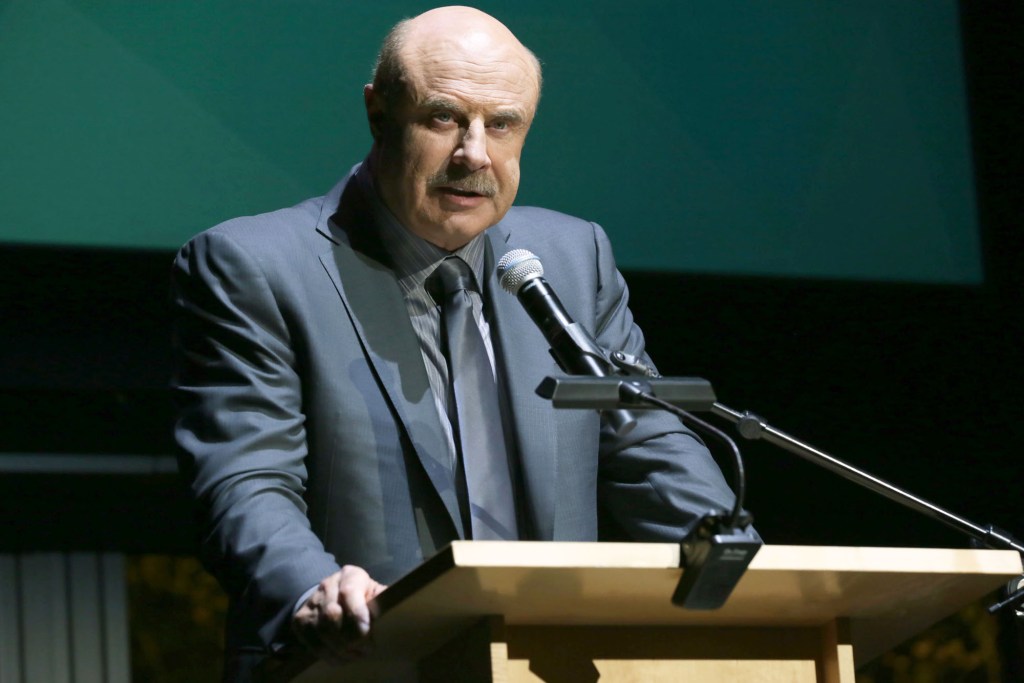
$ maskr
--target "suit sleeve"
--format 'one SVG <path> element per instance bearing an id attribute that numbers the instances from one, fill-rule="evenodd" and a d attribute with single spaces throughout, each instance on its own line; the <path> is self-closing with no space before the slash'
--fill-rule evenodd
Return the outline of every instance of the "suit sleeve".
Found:
<path id="1" fill-rule="evenodd" d="M 701 440 L 675 417 L 662 411 L 636 411 L 637 426 L 624 437 L 619 437 L 606 425 L 602 426 L 598 487 L 602 538 L 622 538 L 639 541 L 680 542 L 708 511 L 732 508 L 735 498 L 719 468 Z M 594 224 L 594 247 L 598 266 L 599 284 L 597 293 L 595 336 L 602 347 L 611 350 L 621 350 L 651 362 L 644 350 L 644 338 L 628 307 L 628 290 L 615 265 L 609 241 L 603 230 Z"/>
<path id="2" fill-rule="evenodd" d="M 236 608 L 254 617 L 253 627 L 261 641 L 269 647 L 288 632 L 283 627 L 303 592 L 340 568 L 310 528 L 303 497 L 306 474 L 304 460 L 307 452 L 300 377 L 288 327 L 269 281 L 255 258 L 226 235 L 207 231 L 179 251 L 173 267 L 172 289 L 175 341 L 175 375 L 172 383 L 180 414 L 174 430 L 181 468 L 197 504 L 202 561 L 224 586 Z"/>

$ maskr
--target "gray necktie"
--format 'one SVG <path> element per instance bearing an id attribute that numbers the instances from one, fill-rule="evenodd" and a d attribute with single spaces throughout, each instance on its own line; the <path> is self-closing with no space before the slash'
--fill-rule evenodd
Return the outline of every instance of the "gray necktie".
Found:
<path id="1" fill-rule="evenodd" d="M 465 479 L 457 482 L 459 488 L 464 484 L 463 504 L 468 506 L 472 538 L 480 540 L 516 540 L 518 536 L 510 470 L 506 450 L 496 384 L 484 342 L 474 318 L 469 291 L 477 291 L 474 276 L 469 266 L 460 258 L 453 256 L 442 261 L 430 277 L 432 287 L 442 286 L 443 294 L 435 299 L 442 300 L 442 349 L 448 361 L 450 390 L 449 413 L 459 457 L 459 473 Z"/>

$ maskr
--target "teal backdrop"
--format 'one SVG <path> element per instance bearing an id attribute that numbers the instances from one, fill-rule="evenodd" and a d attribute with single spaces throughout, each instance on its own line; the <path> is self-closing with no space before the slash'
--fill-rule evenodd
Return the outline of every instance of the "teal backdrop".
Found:
<path id="1" fill-rule="evenodd" d="M 971 284 L 984 281 L 974 193 L 957 3 L 950 1 L 836 3 L 794 1 L 651 2 L 477 2 L 507 24 L 544 62 L 546 87 L 526 151 L 519 204 L 543 205 L 600 222 L 610 232 L 621 266 L 630 270 Z M 390 25 L 429 6 L 418 2 L 227 1 L 0 0 L 0 242 L 158 249 L 175 248 L 195 233 L 228 217 L 271 210 L 326 191 L 370 146 L 360 99 L 379 41 Z"/>

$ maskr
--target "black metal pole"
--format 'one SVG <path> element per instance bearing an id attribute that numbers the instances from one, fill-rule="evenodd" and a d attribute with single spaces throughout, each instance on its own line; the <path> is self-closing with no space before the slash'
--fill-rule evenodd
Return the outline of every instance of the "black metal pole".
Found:
<path id="1" fill-rule="evenodd" d="M 867 473 L 796 438 L 769 425 L 763 418 L 746 411 L 740 412 L 716 402 L 710 407 L 713 414 L 736 424 L 741 436 L 748 439 L 760 439 L 777 446 L 902 505 L 943 523 L 976 539 L 987 547 L 995 549 L 1012 549 L 1024 554 L 1024 544 L 1006 532 L 991 525 L 983 527 L 912 494 L 886 481 Z"/>

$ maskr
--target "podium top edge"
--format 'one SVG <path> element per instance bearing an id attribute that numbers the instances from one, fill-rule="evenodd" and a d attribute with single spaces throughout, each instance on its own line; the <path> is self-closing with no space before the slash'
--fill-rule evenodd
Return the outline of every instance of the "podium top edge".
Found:
<path id="1" fill-rule="evenodd" d="M 680 545 L 666 543 L 632 543 L 521 541 L 456 541 L 451 544 L 453 566 L 508 567 L 572 567 L 645 568 L 680 568 Z"/>
<path id="2" fill-rule="evenodd" d="M 1011 575 L 1024 573 L 1020 555 L 1012 550 L 880 547 L 764 545 L 750 564 L 750 570 L 771 571 L 872 571 L 934 573 L 959 573 Z M 568 567 L 669 569 L 680 567 L 680 547 L 675 543 L 617 543 L 526 541 L 455 541 L 450 546 L 451 565 L 455 567 Z"/>
<path id="3" fill-rule="evenodd" d="M 803 546 L 764 546 L 754 559 L 750 568 L 765 571 L 777 570 L 838 571 L 875 571 L 929 573 L 961 573 L 1016 576 L 1024 571 L 1020 554 L 1011 550 L 931 548 L 883 547 Z"/>

